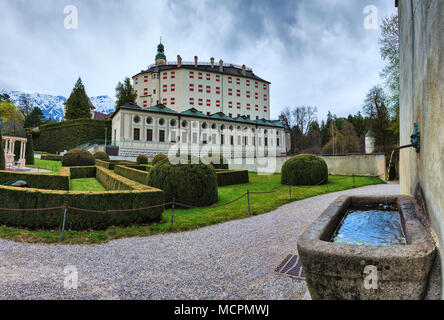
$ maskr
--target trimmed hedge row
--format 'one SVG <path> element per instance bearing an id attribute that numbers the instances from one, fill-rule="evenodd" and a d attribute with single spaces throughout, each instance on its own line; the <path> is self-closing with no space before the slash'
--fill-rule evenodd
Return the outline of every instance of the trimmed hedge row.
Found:
<path id="1" fill-rule="evenodd" d="M 124 164 L 120 164 L 123 166 L 134 169 L 144 171 L 149 172 L 150 170 L 153 166 L 147 165 L 138 165 Z"/>
<path id="2" fill-rule="evenodd" d="M 115 173 L 126 178 L 136 181 L 145 185 L 148 185 L 149 177 L 149 172 L 145 171 L 139 170 L 125 166 L 120 165 L 116 165 L 114 171 Z"/>
<path id="3" fill-rule="evenodd" d="M 105 168 L 109 170 L 114 170 L 115 166 L 118 165 L 137 165 L 137 162 L 119 160 L 115 160 L 105 161 L 97 159 L 96 158 L 95 162 L 97 166 L 100 166 Z"/>
<path id="4" fill-rule="evenodd" d="M 66 202 L 73 207 L 97 210 L 110 210 L 134 208 L 142 208 L 162 204 L 164 199 L 163 191 L 155 189 L 148 189 L 128 191 L 90 192 L 74 192 L 34 189 L 28 189 L 0 186 L 0 202 L 2 207 L 13 208 L 46 208 L 64 206 Z M 87 230 L 91 229 L 102 230 L 112 226 L 119 226 L 142 225 L 161 221 L 163 207 L 144 210 L 121 212 L 99 213 L 68 210 L 66 218 L 66 230 Z M 59 229 L 62 225 L 64 209 L 47 211 L 24 212 L 16 211 L 0 211 L 0 225 L 5 225 L 13 227 L 22 227 L 30 229 Z"/>
<path id="5" fill-rule="evenodd" d="M 108 190 L 136 190 L 151 189 L 155 189 L 145 185 L 141 184 L 137 182 L 124 177 L 110 171 L 106 169 L 101 167 L 97 167 L 96 172 L 96 177 L 103 186 Z"/>
<path id="6" fill-rule="evenodd" d="M 238 184 L 249 183 L 249 181 L 248 170 L 216 170 L 217 179 L 218 183 L 218 187 L 226 186 L 231 185 Z"/>
<path id="7" fill-rule="evenodd" d="M 107 128 L 107 137 L 108 141 L 111 141 L 111 120 L 82 119 L 71 120 L 40 126 L 40 130 L 37 132 L 33 132 L 34 138 L 34 147 L 36 150 L 43 151 L 50 153 L 56 153 L 72 149 L 96 139 L 103 140 L 104 138 L 105 128 Z"/>
<path id="8" fill-rule="evenodd" d="M 79 167 L 69 167 L 70 177 L 70 179 L 74 179 L 87 178 L 96 177 L 96 167 L 94 166 L 84 167 L 86 166 L 81 166 Z"/>
<path id="9" fill-rule="evenodd" d="M 0 171 L 0 184 L 3 184 L 18 180 L 23 180 L 27 182 L 34 188 L 50 190 L 69 190 L 69 185 L 70 181 L 69 172 L 67 169 L 62 167 L 59 174 L 57 175 L 41 173 L 29 173 L 6 171 Z"/>
<path id="10" fill-rule="evenodd" d="M 41 155 L 41 160 L 56 161 L 62 161 L 62 156 L 58 155 L 50 154 L 43 154 L 45 155 Z"/>

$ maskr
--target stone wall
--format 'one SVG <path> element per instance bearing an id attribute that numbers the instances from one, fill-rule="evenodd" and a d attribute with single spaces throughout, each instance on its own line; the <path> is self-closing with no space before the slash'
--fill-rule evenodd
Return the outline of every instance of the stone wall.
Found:
<path id="1" fill-rule="evenodd" d="M 398 5 L 400 24 L 400 134 L 401 145 L 409 144 L 414 122 L 418 122 L 420 127 L 421 141 L 421 149 L 419 154 L 412 148 L 401 150 L 400 159 L 400 173 L 401 193 L 410 194 L 423 199 L 424 206 L 430 218 L 431 226 L 438 238 L 440 246 L 444 245 L 444 114 L 443 92 L 444 86 L 444 0 L 399 0 Z M 444 261 L 441 253 L 441 263 Z"/>
<path id="2" fill-rule="evenodd" d="M 363 155 L 349 155 L 327 156 L 321 156 L 327 163 L 329 170 L 329 174 L 346 175 L 377 176 L 385 180 L 386 176 L 385 171 L 385 158 L 383 154 L 367 154 Z M 268 158 L 248 159 L 235 159 L 229 164 L 229 168 L 232 169 L 247 170 L 262 173 L 280 173 L 283 165 L 290 157 L 280 157 L 276 158 Z"/>

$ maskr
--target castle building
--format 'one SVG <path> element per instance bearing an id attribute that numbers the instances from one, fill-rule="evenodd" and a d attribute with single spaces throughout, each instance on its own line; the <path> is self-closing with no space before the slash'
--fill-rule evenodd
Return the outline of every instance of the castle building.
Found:
<path id="1" fill-rule="evenodd" d="M 129 103 L 119 108 L 112 116 L 112 139 L 119 147 L 119 156 L 133 156 L 144 154 L 150 157 L 160 153 L 168 154 L 173 144 L 182 151 L 189 150 L 192 154 L 213 152 L 245 157 L 263 154 L 283 155 L 286 151 L 286 142 L 284 128 L 279 120 L 270 121 L 270 82 L 256 76 L 250 68 L 225 63 L 221 60 L 216 66 L 212 57 L 209 62 L 199 62 L 197 55 L 192 62 L 184 62 L 180 56 L 173 62 L 167 62 L 163 46 L 160 42 L 155 59 L 155 63 L 133 76 L 133 86 L 137 95 L 136 103 Z"/>

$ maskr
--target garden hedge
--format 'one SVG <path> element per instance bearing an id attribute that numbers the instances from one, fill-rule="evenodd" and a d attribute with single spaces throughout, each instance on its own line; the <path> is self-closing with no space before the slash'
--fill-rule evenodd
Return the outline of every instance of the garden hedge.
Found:
<path id="1" fill-rule="evenodd" d="M 4 154 L 3 143 L 1 129 L 1 125 L 0 128 L 0 170 L 5 170 L 5 166 L 6 162 Z"/>
<path id="2" fill-rule="evenodd" d="M 96 177 L 103 186 L 108 190 L 131 190 L 150 189 L 154 189 L 150 187 L 139 183 L 133 180 L 126 178 L 101 167 L 97 167 L 96 172 Z"/>
<path id="3" fill-rule="evenodd" d="M 166 158 L 153 166 L 149 174 L 149 185 L 163 190 L 165 194 L 165 201 L 169 202 L 173 200 L 187 205 L 198 206 L 208 206 L 218 201 L 217 179 L 215 170 L 212 166 L 201 164 L 171 164 Z"/>
<path id="4" fill-rule="evenodd" d="M 301 154 L 293 157 L 286 161 L 282 167 L 281 174 L 281 183 L 288 185 L 315 185 L 328 183 L 328 168 L 326 162 L 321 158 L 315 155 L 309 154 Z"/>
<path id="5" fill-rule="evenodd" d="M 150 163 L 148 161 L 148 157 L 144 155 L 138 155 L 136 160 L 137 164 L 146 164 Z"/>
<path id="6" fill-rule="evenodd" d="M 124 164 L 125 163 L 121 164 L 120 165 L 130 168 L 143 171 L 149 172 L 152 167 L 151 165 L 138 165 Z"/>
<path id="7" fill-rule="evenodd" d="M 248 170 L 216 170 L 217 179 L 218 183 L 218 187 L 237 184 L 249 183 L 249 181 Z"/>
<path id="8" fill-rule="evenodd" d="M 88 151 L 81 149 L 72 149 L 62 157 L 62 165 L 67 167 L 74 166 L 91 166 L 95 165 L 95 159 L 93 155 Z"/>
<path id="9" fill-rule="evenodd" d="M 95 161 L 95 165 L 103 167 L 109 170 L 114 170 L 115 166 L 118 165 L 137 165 L 137 163 L 136 162 L 120 160 L 115 160 L 105 161 L 97 159 Z"/>
<path id="10" fill-rule="evenodd" d="M 158 155 L 154 156 L 152 163 L 153 166 L 157 164 L 159 162 L 163 160 L 168 159 L 168 156 L 164 154 L 156 154 Z"/>
<path id="11" fill-rule="evenodd" d="M 116 165 L 114 171 L 115 173 L 131 180 L 133 180 L 143 184 L 148 185 L 149 176 L 149 172 L 140 170 L 120 165 Z"/>
<path id="12" fill-rule="evenodd" d="M 85 166 L 82 166 L 78 167 L 69 167 L 69 171 L 70 179 L 74 179 L 87 178 L 96 177 L 96 168 L 95 166 L 91 166 L 87 167 Z"/>
<path id="13" fill-rule="evenodd" d="M 26 165 L 33 165 L 35 160 L 34 159 L 34 152 L 32 135 L 29 133 L 28 132 L 26 136 L 27 140 L 25 152 L 25 155 Z"/>
<path id="14" fill-rule="evenodd" d="M 29 183 L 32 188 L 44 189 L 49 190 L 69 190 L 69 183 L 70 177 L 67 168 L 61 168 L 59 175 L 40 173 L 28 173 L 8 171 L 0 171 L 0 184 L 3 184 L 18 180 L 23 180 Z"/>
<path id="15" fill-rule="evenodd" d="M 228 162 L 226 158 L 219 154 L 211 155 L 205 156 L 203 158 L 206 163 L 211 163 L 215 169 L 219 170 L 222 169 L 227 170 L 229 169 Z"/>
<path id="16" fill-rule="evenodd" d="M 41 155 L 41 160 L 56 161 L 62 161 L 62 159 L 63 157 L 59 155 L 47 154 L 43 154 L 45 155 Z"/>
<path id="17" fill-rule="evenodd" d="M 47 208 L 63 206 L 67 203 L 72 207 L 99 210 L 110 210 L 134 208 L 142 208 L 163 203 L 163 191 L 155 189 L 147 189 L 128 191 L 86 192 L 80 192 L 33 189 L 28 189 L 0 186 L 0 203 L 7 208 Z M 87 230 L 91 229 L 102 230 L 112 226 L 119 226 L 142 225 L 161 221 L 163 207 L 125 212 L 116 212 L 102 213 L 68 210 L 66 218 L 66 230 Z M 47 211 L 24 212 L 16 211 L 0 211 L 0 225 L 5 225 L 13 227 L 22 227 L 30 229 L 59 229 L 62 225 L 64 209 Z"/>
<path id="18" fill-rule="evenodd" d="M 110 160 L 109 155 L 105 152 L 101 151 L 94 153 L 94 158 L 97 159 L 104 161 L 108 161 Z"/>
<path id="19" fill-rule="evenodd" d="M 107 140 L 111 141 L 111 120 L 79 119 L 77 120 L 71 120 L 50 124 L 40 126 L 40 131 L 33 133 L 34 139 L 34 147 L 36 150 L 43 151 L 50 153 L 58 153 L 78 147 L 93 140 L 99 140 L 101 141 L 105 139 L 105 132 L 107 132 Z"/>

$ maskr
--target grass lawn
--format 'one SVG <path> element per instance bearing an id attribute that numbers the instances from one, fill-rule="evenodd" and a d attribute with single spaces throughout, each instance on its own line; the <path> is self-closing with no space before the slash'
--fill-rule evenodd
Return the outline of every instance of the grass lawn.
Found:
<path id="1" fill-rule="evenodd" d="M 289 198 L 289 187 L 280 185 L 280 174 L 268 175 L 261 175 L 250 173 L 250 183 L 239 185 L 227 186 L 219 188 L 219 204 L 225 203 L 236 198 L 245 193 L 247 189 L 251 192 L 258 191 L 269 191 L 275 187 L 280 186 L 274 193 L 266 194 L 250 194 L 251 215 L 248 215 L 247 198 L 245 197 L 229 205 L 217 208 L 197 209 L 175 209 L 173 232 L 190 230 L 230 220 L 244 218 L 249 216 L 268 212 L 284 204 L 326 193 L 353 188 L 353 177 L 341 176 L 329 176 L 328 190 L 326 185 L 303 187 L 292 187 L 291 200 Z M 65 231 L 64 243 L 77 244 L 95 244 L 126 237 L 138 237 L 170 232 L 172 210 L 168 209 L 163 214 L 162 222 L 146 226 L 118 227 L 112 227 L 102 231 Z M 0 226 L 0 237 L 17 241 L 30 242 L 57 243 L 60 237 L 60 230 L 48 231 L 32 231 L 15 228 Z M 383 183 L 380 179 L 368 177 L 355 177 L 354 187 L 378 184 Z M 91 186 L 95 184 L 87 179 L 74 179 L 78 180 L 88 180 L 78 183 L 77 187 Z"/>
<path id="2" fill-rule="evenodd" d="M 70 190 L 75 191 L 106 191 L 106 190 L 102 184 L 95 178 L 80 178 L 78 179 L 71 179 L 70 184 Z"/>
<path id="3" fill-rule="evenodd" d="M 26 165 L 29 167 L 43 169 L 47 170 L 51 170 L 51 173 L 59 173 L 62 163 L 61 161 L 57 161 L 43 160 L 38 158 L 34 158 L 34 164 L 32 165 Z"/>

